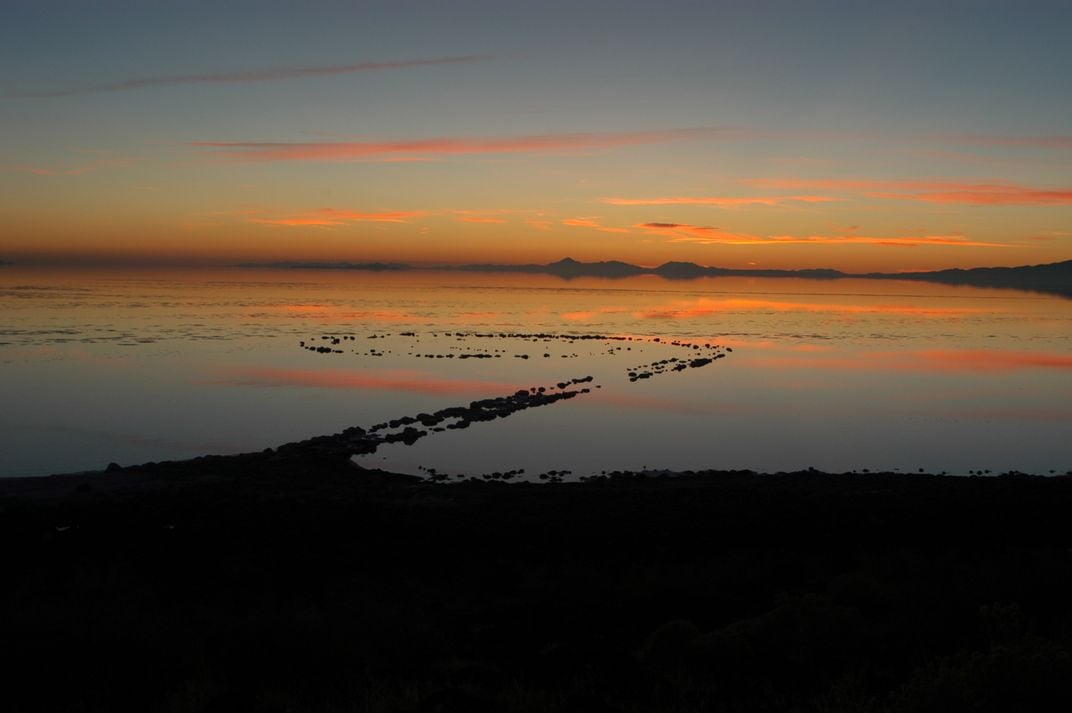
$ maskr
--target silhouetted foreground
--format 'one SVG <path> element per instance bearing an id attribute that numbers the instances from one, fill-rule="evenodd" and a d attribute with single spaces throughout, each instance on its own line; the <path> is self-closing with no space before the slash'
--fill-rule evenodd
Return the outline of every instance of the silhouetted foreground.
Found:
<path id="1" fill-rule="evenodd" d="M 5 551 L 0 607 L 4 709 L 8 711 L 1032 711 L 1072 710 L 1072 479 L 1024 477 L 711 473 L 666 477 L 623 476 L 574 484 L 431 483 L 356 469 L 337 453 L 307 448 L 154 465 L 93 475 L 0 481 L 0 525 Z"/>

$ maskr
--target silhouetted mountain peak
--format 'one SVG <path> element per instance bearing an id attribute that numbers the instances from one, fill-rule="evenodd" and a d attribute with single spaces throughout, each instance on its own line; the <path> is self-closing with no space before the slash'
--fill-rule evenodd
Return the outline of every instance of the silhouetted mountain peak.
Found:
<path id="1" fill-rule="evenodd" d="M 704 275 L 709 273 L 711 269 L 691 262 L 681 261 L 669 261 L 655 268 L 654 272 L 660 275 L 672 277 L 692 277 Z"/>

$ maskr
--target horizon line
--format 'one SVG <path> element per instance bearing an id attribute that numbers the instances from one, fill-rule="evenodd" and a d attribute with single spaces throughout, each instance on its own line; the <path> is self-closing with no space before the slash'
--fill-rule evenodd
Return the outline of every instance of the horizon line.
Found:
<path id="1" fill-rule="evenodd" d="M 352 269 L 356 266 L 381 265 L 393 270 L 450 271 L 468 267 L 508 268 L 531 267 L 550 267 L 563 262 L 571 261 L 583 266 L 613 263 L 650 271 L 669 265 L 693 266 L 704 269 L 727 270 L 737 272 L 836 272 L 848 277 L 859 277 L 871 275 L 923 274 L 959 270 L 992 269 L 1013 269 L 1072 263 L 1072 258 L 1042 263 L 939 268 L 926 270 L 908 269 L 891 272 L 874 271 L 852 272 L 833 267 L 791 267 L 763 266 L 733 267 L 682 260 L 665 260 L 652 264 L 637 264 L 614 258 L 609 258 L 586 261 L 576 260 L 568 256 L 547 262 L 526 261 L 516 262 L 497 262 L 492 260 L 470 261 L 409 261 L 390 259 L 332 259 L 297 259 L 287 258 L 258 260 L 245 257 L 207 258 L 195 256 L 177 256 L 173 257 L 77 255 L 68 257 L 52 255 L 30 255 L 25 258 L 13 257 L 0 257 L 0 267 L 141 268 L 206 268 L 229 269 L 281 268 L 290 269 Z"/>

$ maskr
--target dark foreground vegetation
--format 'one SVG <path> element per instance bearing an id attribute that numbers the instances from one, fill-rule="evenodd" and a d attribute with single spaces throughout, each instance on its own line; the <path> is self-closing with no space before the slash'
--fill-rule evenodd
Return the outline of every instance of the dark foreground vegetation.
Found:
<path id="1" fill-rule="evenodd" d="M 5 711 L 469 711 L 1072 711 L 1072 478 L 713 473 L 658 478 L 625 477 L 574 484 L 536 485 L 473 482 L 439 485 L 357 470 L 335 455 L 269 453 L 121 470 L 90 476 L 0 482 L 0 533 L 4 549 L 0 626 Z"/>

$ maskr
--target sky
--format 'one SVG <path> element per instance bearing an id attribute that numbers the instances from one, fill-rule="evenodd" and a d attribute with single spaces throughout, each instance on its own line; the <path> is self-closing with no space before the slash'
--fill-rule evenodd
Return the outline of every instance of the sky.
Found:
<path id="1" fill-rule="evenodd" d="M 618 259 L 650 266 L 674 259 L 727 267 L 908 271 L 1072 260 L 1072 41 L 1072 3 L 1039 1 L 639 2 L 211 2 L 1 0 L 0 34 L 0 258 L 18 262 L 227 264 L 237 261 L 402 261 L 420 265 Z"/>

